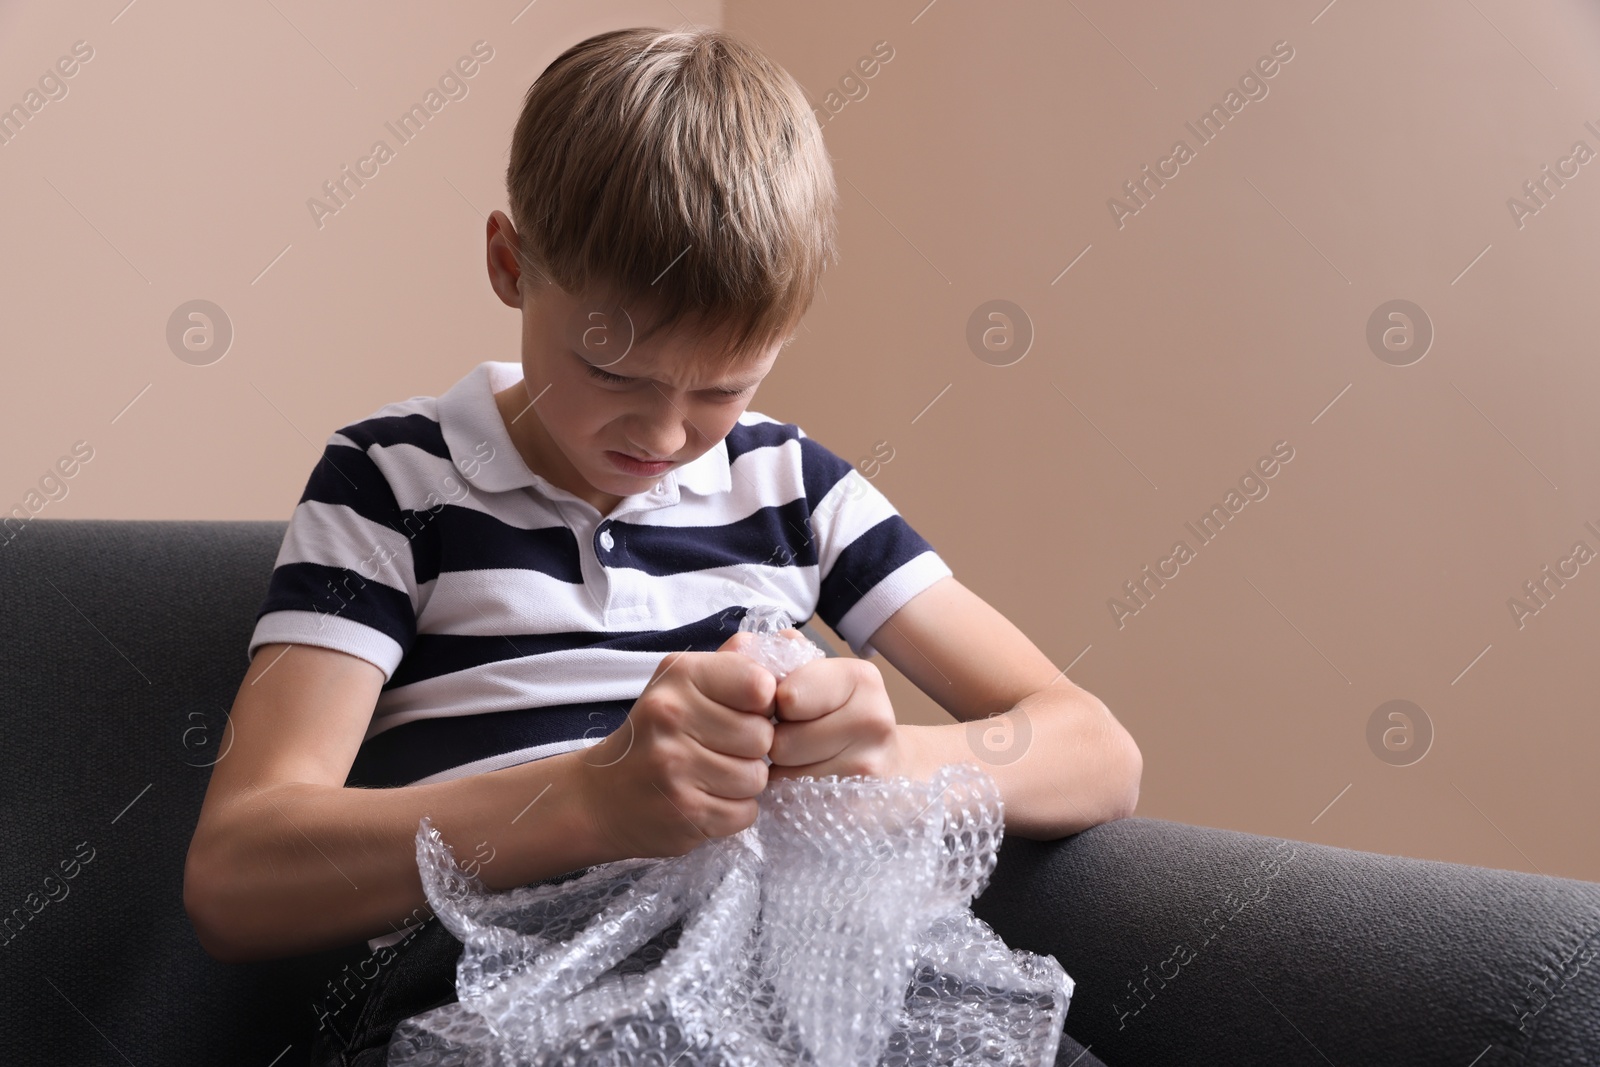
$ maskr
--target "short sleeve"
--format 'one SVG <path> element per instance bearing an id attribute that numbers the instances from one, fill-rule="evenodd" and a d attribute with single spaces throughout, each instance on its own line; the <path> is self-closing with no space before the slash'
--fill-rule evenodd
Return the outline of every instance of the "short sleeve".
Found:
<path id="1" fill-rule="evenodd" d="M 893 614 L 922 591 L 953 572 L 928 541 L 905 520 L 885 496 L 857 468 L 800 431 L 802 473 L 810 514 L 809 519 L 820 572 L 820 594 L 816 613 L 863 659 L 877 654 L 868 640 Z"/>
<path id="2" fill-rule="evenodd" d="M 387 682 L 415 640 L 418 593 L 411 537 L 407 535 L 409 513 L 402 512 L 390 484 L 362 441 L 359 424 L 332 434 L 291 517 L 246 653 L 251 659 L 262 644 L 281 642 L 306 644 L 350 653 L 378 666 Z"/>

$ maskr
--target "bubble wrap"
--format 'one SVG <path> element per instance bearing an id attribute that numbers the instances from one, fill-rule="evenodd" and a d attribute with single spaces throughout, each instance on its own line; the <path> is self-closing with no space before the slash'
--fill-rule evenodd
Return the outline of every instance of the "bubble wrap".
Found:
<path id="1" fill-rule="evenodd" d="M 390 1067 L 569 1065 L 584 1067 L 895 1067 L 997 1064 L 1047 1067 L 1054 1062 L 1074 982 L 1054 958 L 1009 949 L 968 907 L 989 880 L 1003 828 L 1001 796 L 993 779 L 973 762 L 943 766 L 929 781 L 832 776 L 769 780 L 754 825 L 678 857 L 629 859 L 598 865 L 565 882 L 494 891 L 456 866 L 451 849 L 425 816 L 418 825 L 417 853 L 424 889 L 435 914 L 465 946 L 457 968 L 458 1001 L 398 1023 L 387 1050 Z M 791 624 L 781 612 L 752 610 L 740 625 L 759 634 L 750 654 L 779 677 L 825 653 L 803 637 L 779 633 Z"/>

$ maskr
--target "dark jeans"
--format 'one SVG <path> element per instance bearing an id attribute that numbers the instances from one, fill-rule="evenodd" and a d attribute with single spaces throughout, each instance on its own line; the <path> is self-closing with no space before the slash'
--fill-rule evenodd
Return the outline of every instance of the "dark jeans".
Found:
<path id="1" fill-rule="evenodd" d="M 400 1021 L 436 1007 L 457 1002 L 455 967 L 464 947 L 437 918 L 431 918 L 405 941 L 394 947 L 395 955 L 372 981 L 337 1012 L 329 1014 L 311 1049 L 310 1067 L 383 1067 L 391 1034 Z M 1106 1067 L 1101 1061 L 1064 1033 L 1055 1067 Z M 352 952 L 352 962 L 372 959 L 364 944 Z"/>

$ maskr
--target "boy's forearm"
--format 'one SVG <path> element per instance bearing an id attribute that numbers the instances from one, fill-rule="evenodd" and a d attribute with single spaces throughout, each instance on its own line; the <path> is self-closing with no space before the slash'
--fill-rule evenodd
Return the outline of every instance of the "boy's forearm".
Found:
<path id="1" fill-rule="evenodd" d="M 1099 700 L 1080 687 L 1060 685 L 1033 693 L 1002 715 L 1013 722 L 999 723 L 1000 717 L 936 725 L 902 725 L 920 775 L 925 778 L 944 763 L 975 762 L 995 779 L 1005 803 L 1005 832 L 1026 838 L 1049 841 L 1132 813 L 1137 800 L 1142 761 L 1136 745 Z M 997 736 L 998 743 L 986 747 L 985 736 Z"/>
<path id="2" fill-rule="evenodd" d="M 457 865 L 478 875 L 490 888 L 506 889 L 613 859 L 594 832 L 582 786 L 579 750 L 488 773 L 433 784 L 386 789 L 362 789 L 289 782 L 252 793 L 227 815 L 210 848 L 199 850 L 200 882 L 208 888 L 202 910 L 211 953 L 234 962 L 294 956 L 362 942 L 431 915 L 417 868 L 415 840 L 419 820 L 425 813 L 453 851 Z"/>

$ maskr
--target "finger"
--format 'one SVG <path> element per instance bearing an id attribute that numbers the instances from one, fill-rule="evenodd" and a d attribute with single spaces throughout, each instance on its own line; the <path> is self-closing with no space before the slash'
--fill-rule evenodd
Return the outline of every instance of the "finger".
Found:
<path id="1" fill-rule="evenodd" d="M 735 800 L 747 799 L 759 795 L 765 787 L 769 768 L 758 758 L 736 758 L 714 750 L 704 749 L 697 756 L 694 772 L 689 776 L 692 783 L 711 796 Z"/>
<path id="2" fill-rule="evenodd" d="M 735 800 L 717 797 L 706 797 L 704 810 L 698 821 L 690 820 L 696 827 L 713 839 L 732 835 L 753 824 L 759 814 L 759 802 L 755 797 Z"/>
<path id="3" fill-rule="evenodd" d="M 727 707 L 701 695 L 684 717 L 681 728 L 685 735 L 706 750 L 737 758 L 756 759 L 769 753 L 773 736 L 773 724 L 766 715 Z"/>
<path id="4" fill-rule="evenodd" d="M 855 740 L 850 714 L 846 708 L 836 713 L 815 720 L 800 722 L 781 722 L 775 726 L 769 755 L 775 767 L 800 768 L 835 759 L 846 751 Z"/>
<path id="5" fill-rule="evenodd" d="M 770 671 L 742 652 L 728 648 L 724 648 L 709 656 L 697 657 L 693 678 L 695 686 L 701 693 L 718 704 L 744 712 L 760 713 L 764 717 L 771 714 L 776 680 Z M 748 635 L 740 644 L 749 642 Z"/>
<path id="6" fill-rule="evenodd" d="M 734 631 L 716 651 L 743 651 L 755 637 L 751 631 Z"/>
<path id="7" fill-rule="evenodd" d="M 676 811 L 676 817 L 699 834 L 700 843 L 709 843 L 717 838 L 724 837 L 752 824 L 759 809 L 759 801 L 752 797 L 735 799 L 703 794 L 698 802 L 688 805 L 688 809 L 668 796 L 668 801 Z"/>
<path id="8" fill-rule="evenodd" d="M 839 758 L 831 758 L 814 763 L 798 766 L 785 766 L 775 763 L 767 768 L 769 783 L 773 781 L 795 779 L 805 776 L 824 777 L 829 775 L 850 776 L 859 773 L 849 767 Z"/>
<path id="9" fill-rule="evenodd" d="M 774 701 L 776 713 L 781 721 L 806 721 L 828 715 L 848 702 L 855 691 L 857 679 L 850 660 L 839 658 L 813 660 L 792 671 L 774 687 Z"/>

